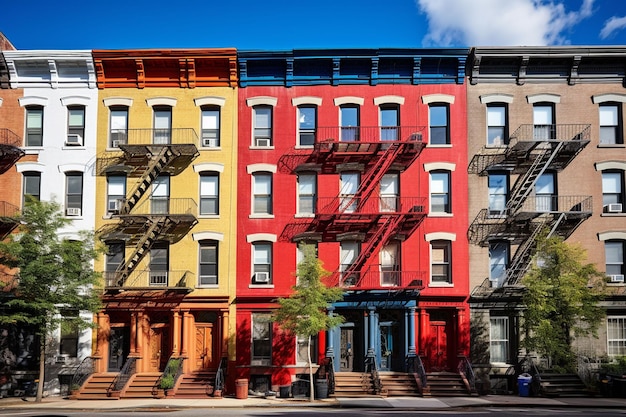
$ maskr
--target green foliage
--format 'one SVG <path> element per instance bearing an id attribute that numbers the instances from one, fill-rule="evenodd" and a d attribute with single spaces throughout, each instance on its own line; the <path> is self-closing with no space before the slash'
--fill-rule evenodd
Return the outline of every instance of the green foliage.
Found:
<path id="1" fill-rule="evenodd" d="M 541 355 L 551 358 L 554 368 L 570 371 L 575 364 L 575 355 L 572 348 L 575 337 L 588 336 L 597 337 L 597 330 L 604 316 L 604 311 L 598 304 L 602 297 L 604 286 L 604 275 L 592 264 L 585 264 L 586 253 L 580 246 L 567 244 L 559 237 L 546 237 L 545 233 L 537 239 L 537 252 L 531 269 L 521 281 L 526 289 L 523 298 L 525 309 L 522 322 L 526 337 L 522 340 L 522 346 Z"/>
<path id="2" fill-rule="evenodd" d="M 600 368 L 600 374 L 621 375 L 619 376 L 626 374 L 626 356 L 619 356 L 614 359 L 614 362 L 610 363 L 603 363 Z"/>
<path id="3" fill-rule="evenodd" d="M 28 199 L 24 208 L 17 233 L 13 234 L 4 242 L 0 242 L 0 264 L 10 268 L 17 268 L 19 277 L 18 284 L 0 316 L 0 323 L 32 325 L 39 329 L 39 333 L 45 336 L 60 320 L 58 315 L 59 309 L 78 311 L 82 310 L 96 312 L 100 307 L 99 275 L 93 271 L 92 261 L 98 257 L 99 252 L 96 248 L 93 234 L 89 232 L 80 232 L 80 240 L 67 240 L 59 236 L 59 231 L 72 221 L 63 216 L 58 203 Z M 63 318 L 64 324 L 84 328 L 92 325 L 75 314 Z"/>
<path id="4" fill-rule="evenodd" d="M 160 388 L 163 389 L 172 389 L 174 386 L 174 375 L 170 374 L 164 374 L 160 382 Z"/>
<path id="5" fill-rule="evenodd" d="M 279 307 L 273 315 L 273 321 L 277 322 L 282 329 L 292 334 L 309 337 L 316 335 L 321 331 L 335 327 L 343 322 L 343 316 L 328 316 L 327 311 L 328 306 L 343 298 L 343 290 L 337 287 L 329 288 L 321 281 L 331 273 L 324 269 L 321 261 L 317 258 L 315 246 L 304 244 L 300 246 L 305 258 L 298 265 L 297 271 L 298 283 L 294 286 L 292 296 L 278 299 Z"/>

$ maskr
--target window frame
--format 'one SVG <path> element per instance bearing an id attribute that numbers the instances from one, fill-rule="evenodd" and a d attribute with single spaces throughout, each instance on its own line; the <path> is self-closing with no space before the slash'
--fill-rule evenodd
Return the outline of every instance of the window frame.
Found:
<path id="1" fill-rule="evenodd" d="M 429 103 L 429 145 L 442 146 L 451 145 L 450 128 L 450 107 L 448 103 L 435 102 L 437 103 Z M 445 112 L 445 121 L 442 125 L 439 121 L 435 124 L 433 119 L 438 119 L 441 115 L 432 113 L 437 109 L 443 109 Z M 443 132 L 443 142 L 440 137 L 442 136 L 440 132 Z"/>
<path id="2" fill-rule="evenodd" d="M 125 174 L 114 173 L 107 175 L 107 188 L 106 207 L 106 211 L 107 215 L 118 214 L 120 209 L 122 208 L 123 203 L 126 198 L 127 182 L 127 177 Z M 113 188 L 119 187 L 121 185 L 123 189 L 123 194 L 114 194 L 111 192 Z M 120 182 L 116 184 L 111 182 L 111 179 L 116 179 Z M 113 205 L 113 201 L 115 201 L 116 210 L 112 210 Z"/>
<path id="3" fill-rule="evenodd" d="M 488 173 L 487 183 L 488 181 L 488 206 L 489 216 L 494 217 L 498 217 L 506 215 L 506 208 L 509 197 L 509 176 L 506 172 L 498 171 L 492 171 Z M 499 184 L 492 185 L 492 181 L 496 181 L 500 178 L 504 178 L 504 186 L 497 185 Z M 500 205 L 502 206 L 502 210 L 497 209 Z M 495 204 L 495 202 L 501 202 L 502 204 Z"/>
<path id="4" fill-rule="evenodd" d="M 486 105 L 487 117 L 487 130 L 486 147 L 506 147 L 509 143 L 509 134 L 508 111 L 508 103 L 489 103 Z M 495 122 L 496 117 L 490 113 L 497 109 L 501 109 L 503 114 L 502 115 L 504 120 L 502 125 L 498 124 L 491 124 L 491 122 Z M 498 141 L 498 136 L 494 136 L 493 131 L 497 129 L 501 133 L 501 137 Z"/>
<path id="5" fill-rule="evenodd" d="M 119 144 L 128 144 L 128 138 L 129 112 L 129 107 L 116 105 L 109 108 L 109 147 L 114 148 L 118 147 Z M 124 126 L 117 126 L 118 120 L 121 121 L 123 117 Z"/>
<path id="6" fill-rule="evenodd" d="M 357 104 L 343 104 L 339 106 L 339 116 L 340 126 L 339 131 L 340 137 L 339 141 L 346 142 L 360 141 L 360 106 Z M 354 115 L 347 113 L 354 111 Z M 348 124 L 354 120 L 355 124 Z"/>
<path id="7" fill-rule="evenodd" d="M 172 106 L 162 105 L 156 105 L 152 107 L 153 119 L 153 138 L 152 136 L 153 144 L 159 145 L 172 143 L 172 134 L 173 110 Z M 161 127 L 164 121 L 166 121 L 167 126 Z"/>
<path id="8" fill-rule="evenodd" d="M 489 260 L 489 280 L 491 283 L 493 288 L 499 288 L 503 286 L 506 281 L 507 272 L 510 262 L 510 243 L 503 240 L 494 240 L 489 242 L 488 252 Z M 501 269 L 501 274 L 497 275 L 493 272 L 499 269 Z M 504 256 L 493 257 L 494 253 L 502 254 Z M 495 251 L 501 247 L 504 249 Z"/>
<path id="9" fill-rule="evenodd" d="M 430 241 L 430 261 L 431 271 L 430 280 L 432 284 L 452 284 L 452 255 L 451 251 L 452 247 L 451 241 L 443 239 L 438 239 Z M 435 262 L 435 258 L 433 255 L 435 250 L 441 251 L 443 256 L 441 262 Z M 439 274 L 434 274 L 438 266 L 443 272 Z M 444 277 L 440 278 L 435 279 L 435 277 Z"/>
<path id="10" fill-rule="evenodd" d="M 626 316 L 607 316 L 607 355 L 610 356 L 622 356 L 626 355 Z M 611 329 L 611 322 L 615 320 L 615 324 L 619 327 L 616 328 L 618 334 L 614 334 Z M 622 337 L 612 337 L 614 335 L 619 336 L 621 333 Z"/>
<path id="11" fill-rule="evenodd" d="M 299 172 L 296 180 L 297 184 L 297 215 L 313 215 L 316 213 L 317 197 L 317 176 L 315 173 L 307 172 Z M 311 179 L 310 183 L 303 184 L 302 181 L 305 177 Z M 303 209 L 303 207 L 310 207 L 310 210 Z M 308 188 L 312 188 L 310 192 L 307 192 Z M 302 204 L 309 201 L 310 201 L 310 204 Z"/>
<path id="12" fill-rule="evenodd" d="M 38 105 L 30 105 L 25 107 L 25 147 L 43 147 L 44 113 L 44 106 Z M 38 122 L 39 126 L 35 126 L 31 125 L 34 121 Z"/>
<path id="13" fill-rule="evenodd" d="M 199 251 L 198 256 L 199 263 L 198 268 L 198 287 L 214 286 L 219 285 L 219 241 L 212 239 L 205 239 L 198 242 Z M 214 253 L 211 259 L 204 261 L 203 252 L 212 250 Z M 214 274 L 203 274 L 204 269 L 214 270 Z M 208 277 L 209 281 L 205 282 L 203 281 L 203 277 Z"/>
<path id="14" fill-rule="evenodd" d="M 251 334 L 250 341 L 251 345 L 250 350 L 252 363 L 259 361 L 265 364 L 270 364 L 272 359 L 273 328 L 270 313 L 253 312 L 251 315 Z"/>
<path id="15" fill-rule="evenodd" d="M 603 103 L 600 103 L 598 107 L 599 115 L 599 145 L 624 145 L 624 135 L 623 131 L 624 129 L 622 111 L 622 103 L 616 102 L 607 102 Z M 605 110 L 609 108 L 615 109 L 615 119 L 612 124 L 603 124 L 603 120 L 608 121 L 603 115 L 603 109 Z M 603 131 L 612 131 L 611 140 L 608 141 L 604 140 Z"/>
<path id="16" fill-rule="evenodd" d="M 622 204 L 622 213 L 625 213 L 625 176 L 623 170 L 610 169 L 601 171 L 602 191 L 602 196 L 603 212 L 608 212 L 607 207 L 611 204 Z M 607 187 L 610 177 L 616 177 L 619 182 L 617 190 L 613 190 L 607 191 Z"/>
<path id="17" fill-rule="evenodd" d="M 221 106 L 215 105 L 203 105 L 200 107 L 201 111 L 201 146 L 208 148 L 219 148 L 221 145 Z M 215 122 L 215 127 L 211 128 L 205 127 L 205 122 L 210 122 L 208 121 Z"/>
<path id="18" fill-rule="evenodd" d="M 78 318 L 79 314 L 78 310 L 73 310 L 65 309 L 60 311 L 61 315 L 61 319 L 59 325 L 59 355 L 66 355 L 72 358 L 77 358 L 79 350 L 78 346 L 79 342 L 80 330 L 75 320 Z"/>
<path id="19" fill-rule="evenodd" d="M 548 102 L 539 102 L 533 104 L 533 140 L 540 141 L 555 140 L 556 128 L 555 122 L 556 118 L 555 113 L 555 107 L 554 103 Z M 550 120 L 545 120 L 549 123 L 542 123 L 536 119 L 542 114 L 538 112 L 541 108 L 550 110 Z"/>
<path id="20" fill-rule="evenodd" d="M 84 177 L 82 172 L 71 171 L 65 173 L 66 192 L 65 193 L 65 203 L 66 215 L 70 215 L 70 209 L 79 209 L 82 214 L 71 214 L 74 215 L 82 216 L 83 202 Z M 77 193 L 75 189 L 72 193 L 72 191 L 69 189 L 72 188 L 71 179 L 76 179 L 74 178 L 78 178 L 80 183 L 80 188 Z M 78 202 L 72 200 L 76 199 L 76 196 L 78 196 Z"/>
<path id="21" fill-rule="evenodd" d="M 199 195 L 200 204 L 199 207 L 199 214 L 205 216 L 219 216 L 220 212 L 220 197 L 219 199 L 220 191 L 220 176 L 219 172 L 212 172 L 206 171 L 200 173 L 199 186 L 200 184 Z M 203 194 L 203 185 L 205 180 L 208 181 L 209 177 L 215 181 L 214 183 L 215 193 L 213 194 Z M 203 208 L 205 204 L 202 203 L 209 203 L 212 201 L 215 208 L 213 211 L 204 211 Z M 212 184 L 207 183 L 206 186 L 210 186 Z"/>
<path id="22" fill-rule="evenodd" d="M 253 147 L 264 148 L 272 147 L 274 145 L 273 136 L 273 106 L 265 104 L 259 104 L 252 107 L 253 122 L 252 126 L 253 134 Z M 264 119 L 261 117 L 265 114 L 267 117 L 267 126 L 263 125 L 260 122 Z M 268 140 L 267 145 L 259 142 L 264 140 Z"/>
<path id="23" fill-rule="evenodd" d="M 604 241 L 605 261 L 605 272 L 607 276 L 616 275 L 626 275 L 626 241 L 619 239 L 610 239 Z M 613 254 L 608 250 L 610 246 L 615 246 L 618 252 L 615 255 L 615 259 L 611 259 Z M 619 253 L 621 250 L 621 254 Z"/>
<path id="24" fill-rule="evenodd" d="M 67 124 L 67 131 L 68 137 L 66 141 L 66 145 L 75 145 L 84 146 L 85 126 L 86 106 L 82 105 L 71 105 L 67 107 L 67 113 L 68 117 Z M 74 118 L 76 117 L 71 114 L 74 112 L 80 112 L 81 124 L 72 124 Z M 69 139 L 69 135 L 78 135 L 79 139 L 78 143 L 72 143 Z"/>
<path id="25" fill-rule="evenodd" d="M 252 243 L 252 270 L 251 283 L 254 285 L 273 285 L 273 243 L 269 241 L 257 241 Z M 268 277 L 267 281 L 257 279 L 257 273 L 268 273 Z M 263 256 L 264 260 L 259 258 L 263 251 L 267 253 L 267 259 Z M 259 261 L 265 261 L 263 262 L 257 262 Z"/>
<path id="26" fill-rule="evenodd" d="M 317 122 L 318 106 L 311 104 L 305 104 L 297 106 L 297 128 L 298 146 L 305 148 L 313 147 L 317 141 Z M 309 123 L 306 111 L 303 112 L 304 109 L 313 111 L 312 120 L 312 128 Z M 310 138 L 312 139 L 303 140 L 306 138 Z"/>
<path id="27" fill-rule="evenodd" d="M 169 242 L 163 241 L 156 241 L 149 250 L 149 260 L 148 264 L 149 274 L 149 286 L 165 287 L 169 287 L 170 257 L 170 246 Z"/>
<path id="28" fill-rule="evenodd" d="M 434 214 L 452 214 L 451 199 L 451 182 L 452 178 L 451 171 L 447 170 L 434 170 L 429 172 L 430 204 L 430 212 Z M 443 190 L 435 192 L 434 184 L 437 183 L 434 178 L 439 176 L 445 176 L 445 180 Z M 443 204 L 432 204 L 436 198 L 443 198 Z M 440 205 L 442 206 L 442 210 L 438 210 Z"/>
<path id="29" fill-rule="evenodd" d="M 510 319 L 506 316 L 490 316 L 489 337 L 489 343 L 490 363 L 509 363 L 510 359 L 511 334 L 510 329 Z M 496 327 L 504 330 L 504 336 L 499 338 L 494 337 L 494 329 Z M 499 350 L 504 354 L 504 358 L 499 357 L 500 355 L 495 354 L 496 346 L 501 346 Z M 504 360 L 497 360 L 502 359 Z"/>
<path id="30" fill-rule="evenodd" d="M 273 173 L 266 171 L 259 171 L 252 173 L 252 204 L 251 211 L 252 215 L 273 215 Z M 260 186 L 267 185 L 270 190 L 262 190 L 269 192 L 265 193 L 260 193 Z M 266 180 L 265 184 L 262 184 L 261 179 Z M 265 202 L 261 211 L 261 202 Z"/>
<path id="31" fill-rule="evenodd" d="M 26 200 L 26 196 L 29 195 L 33 198 L 37 200 L 41 201 L 41 183 L 42 177 L 41 172 L 33 171 L 27 171 L 22 173 L 23 178 L 22 180 L 23 186 L 22 191 L 23 189 L 22 196 L 22 204 L 24 207 Z M 34 182 L 36 178 L 37 194 L 27 192 L 27 189 L 33 186 L 32 184 L 27 184 L 30 182 Z"/>
<path id="32" fill-rule="evenodd" d="M 379 105 L 380 131 L 380 141 L 398 141 L 402 139 L 399 137 L 400 131 L 400 105 L 393 103 L 387 103 Z M 390 120 L 393 120 L 393 124 L 389 124 Z"/>

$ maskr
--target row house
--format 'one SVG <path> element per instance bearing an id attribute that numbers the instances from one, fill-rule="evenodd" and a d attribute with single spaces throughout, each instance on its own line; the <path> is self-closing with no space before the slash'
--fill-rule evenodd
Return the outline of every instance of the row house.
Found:
<path id="1" fill-rule="evenodd" d="M 6 217 L 18 214 L 27 195 L 43 201 L 54 201 L 59 204 L 64 215 L 73 221 L 59 231 L 61 239 L 79 240 L 81 231 L 94 229 L 95 176 L 94 171 L 96 140 L 97 88 L 91 51 L 21 51 L 9 49 L 2 51 L 0 103 L 0 159 L 0 186 L 3 200 L 0 207 L 0 237 L 5 238 L 16 226 L 15 220 Z M 45 389 L 55 390 L 56 374 L 91 354 L 92 330 L 82 330 L 62 325 L 53 332 L 46 358 L 47 379 L 51 381 Z M 19 384 L 23 380 L 33 379 L 39 361 L 37 335 L 26 327 L 9 327 L 2 329 L 2 342 L 13 359 L 4 364 L 6 373 Z M 60 317 L 80 315 L 87 321 L 92 321 L 92 313 L 68 310 L 59 310 Z"/>
<path id="2" fill-rule="evenodd" d="M 226 369 L 233 366 L 235 252 L 237 155 L 235 146 L 237 89 L 236 54 L 234 49 L 182 49 L 174 50 L 92 50 L 98 89 L 97 155 L 94 172 L 97 194 L 94 201 L 97 234 L 107 247 L 106 257 L 97 265 L 104 278 L 103 310 L 97 314 L 98 331 L 90 366 L 93 373 L 78 396 L 151 396 L 166 368 L 178 376 L 177 395 L 206 396 L 222 384 Z"/>
<path id="3" fill-rule="evenodd" d="M 251 388 L 263 392 L 307 377 L 306 357 L 307 341 L 281 332 L 280 325 L 269 320 L 278 298 L 288 296 L 296 282 L 295 270 L 302 255 L 298 244 L 314 244 L 325 268 L 332 273 L 328 285 L 345 287 L 344 299 L 330 307 L 329 314 L 343 315 L 345 323 L 313 339 L 313 359 L 336 374 L 335 393 L 339 392 L 342 374 L 405 371 L 407 358 L 415 365 L 421 357 L 425 371 L 456 371 L 459 359 L 469 352 L 469 312 L 466 301 L 469 291 L 467 230 L 467 160 L 464 81 L 466 50 L 379 49 L 331 50 L 239 51 L 238 154 L 237 304 L 236 377 L 249 379 Z"/>
<path id="4" fill-rule="evenodd" d="M 472 221 L 469 228 L 472 325 L 484 333 L 476 338 L 474 349 L 489 354 L 473 360 L 491 370 L 494 388 L 511 391 L 513 382 L 496 377 L 515 368 L 524 352 L 520 350 L 519 318 L 522 313 L 520 279 L 529 268 L 532 256 L 535 252 L 534 237 L 541 229 L 548 228 L 550 234 L 581 245 L 587 250 L 588 261 L 607 273 L 608 289 L 604 304 L 607 314 L 606 324 L 600 330 L 598 339 L 576 340 L 576 349 L 580 355 L 596 358 L 606 355 L 612 357 L 626 355 L 625 331 L 624 250 L 626 239 L 626 212 L 624 187 L 626 164 L 623 123 L 625 95 L 624 48 L 590 47 L 525 47 L 495 48 L 477 47 L 472 49 L 468 60 L 467 107 L 469 159 L 469 214 Z"/>

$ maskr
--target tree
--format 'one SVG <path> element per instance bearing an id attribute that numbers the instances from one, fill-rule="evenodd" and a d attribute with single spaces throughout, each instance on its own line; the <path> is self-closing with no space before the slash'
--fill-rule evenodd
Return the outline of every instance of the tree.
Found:
<path id="1" fill-rule="evenodd" d="M 537 239 L 537 252 L 531 269 L 521 281 L 526 289 L 523 296 L 525 309 L 522 321 L 525 337 L 521 344 L 529 351 L 534 351 L 551 359 L 553 368 L 560 371 L 573 372 L 575 364 L 575 356 L 572 346 L 575 337 L 590 336 L 597 337 L 597 330 L 605 313 L 598 303 L 601 299 L 606 279 L 605 274 L 599 272 L 593 264 L 585 264 L 586 252 L 581 246 L 565 243 L 561 237 L 547 237 L 545 233 Z"/>
<path id="2" fill-rule="evenodd" d="M 322 280 L 330 275 L 329 271 L 325 270 L 322 263 L 317 257 L 315 245 L 301 244 L 300 248 L 304 256 L 302 261 L 297 265 L 297 284 L 292 287 L 293 292 L 289 297 L 277 299 L 279 307 L 274 314 L 272 319 L 278 323 L 280 328 L 294 336 L 302 336 L 307 338 L 308 342 L 307 357 L 310 378 L 310 401 L 314 400 L 313 371 L 311 357 L 311 337 L 317 335 L 320 331 L 328 330 L 342 323 L 344 319 L 341 315 L 331 316 L 327 314 L 328 305 L 343 298 L 343 290 L 339 287 L 328 288 Z"/>
<path id="3" fill-rule="evenodd" d="M 0 242 L 0 263 L 7 268 L 16 268 L 18 272 L 18 281 L 11 299 L 5 303 L 5 309 L 0 317 L 0 323 L 32 326 L 36 330 L 40 343 L 39 366 L 39 382 L 36 401 L 40 402 L 43 396 L 46 343 L 49 333 L 60 324 L 61 318 L 59 313 L 63 310 L 96 312 L 100 307 L 99 274 L 94 272 L 92 263 L 98 256 L 99 252 L 95 246 L 95 240 L 92 232 L 80 232 L 80 240 L 62 239 L 58 232 L 72 221 L 64 217 L 57 202 L 43 202 L 28 198 L 22 213 L 18 230 L 4 242 Z M 81 329 L 91 327 L 94 323 L 85 321 L 78 315 L 69 315 L 61 319 L 66 324 Z"/>

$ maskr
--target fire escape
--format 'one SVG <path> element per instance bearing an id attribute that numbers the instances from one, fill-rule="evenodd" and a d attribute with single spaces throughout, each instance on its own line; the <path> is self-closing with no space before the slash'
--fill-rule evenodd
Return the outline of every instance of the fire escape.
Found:
<path id="1" fill-rule="evenodd" d="M 473 157 L 468 168 L 468 173 L 483 176 L 488 175 L 490 171 L 505 171 L 518 176 L 508 195 L 506 206 L 501 212 L 490 209 L 482 209 L 469 227 L 468 236 L 470 243 L 486 247 L 493 241 L 507 241 L 518 248 L 506 269 L 506 274 L 502 282 L 490 281 L 489 277 L 475 290 L 471 296 L 483 298 L 512 296 L 519 288 L 519 282 L 529 268 L 531 259 L 536 251 L 535 238 L 543 230 L 547 228 L 550 235 L 560 236 L 565 239 L 570 236 L 577 227 L 592 214 L 592 200 L 590 196 L 576 196 L 538 195 L 534 193 L 535 185 L 542 174 L 547 171 L 558 172 L 564 169 L 590 141 L 590 125 L 573 124 L 575 125 L 554 125 L 538 128 L 533 125 L 521 125 L 511 136 L 507 147 L 485 148 Z"/>
<path id="2" fill-rule="evenodd" d="M 97 232 L 103 241 L 124 241 L 126 248 L 133 248 L 132 253 L 124 258 L 115 271 L 105 271 L 105 290 L 118 291 L 128 288 L 163 288 L 188 290 L 187 277 L 190 271 L 138 271 L 137 267 L 156 242 L 176 243 L 186 235 L 197 222 L 197 204 L 192 198 L 184 198 L 174 199 L 151 194 L 151 185 L 161 175 L 175 176 L 182 172 L 199 154 L 196 144 L 198 140 L 196 132 L 192 128 L 170 129 L 166 133 L 159 129 L 129 129 L 125 134 L 123 139 L 115 141 L 119 149 L 113 152 L 108 151 L 101 157 L 97 159 L 97 175 L 118 174 L 123 173 L 128 178 L 135 179 L 135 183 L 126 194 L 125 198 L 110 202 L 109 212 L 116 223 L 105 225 Z"/>
<path id="3" fill-rule="evenodd" d="M 0 128 L 0 174 L 7 172 L 25 153 L 20 147 L 22 143 L 22 138 L 7 128 Z M 18 220 L 14 217 L 19 214 L 19 207 L 16 206 L 6 201 L 0 201 L 0 239 L 4 239 L 9 234 L 18 226 Z"/>
<path id="4" fill-rule="evenodd" d="M 296 242 L 301 241 L 334 242 L 348 240 L 361 242 L 361 250 L 347 269 L 335 271 L 330 278 L 329 285 L 346 287 L 353 291 L 388 288 L 417 289 L 422 287 L 421 273 L 414 271 L 381 271 L 378 264 L 368 266 L 369 258 L 392 240 L 403 241 L 413 233 L 425 217 L 425 199 L 420 197 L 379 196 L 378 189 L 381 180 L 388 171 L 401 172 L 407 169 L 418 157 L 425 145 L 422 141 L 421 127 L 366 127 L 352 128 L 351 137 L 358 140 L 340 141 L 335 139 L 317 140 L 311 149 L 295 149 L 281 158 L 279 164 L 282 171 L 294 174 L 307 171 L 314 171 L 322 174 L 336 175 L 345 171 L 360 172 L 360 181 L 357 189 L 353 194 L 327 198 L 318 198 L 315 213 L 312 217 L 297 220 L 287 225 L 281 235 L 281 240 Z M 341 128 L 318 128 L 317 136 L 324 138 L 337 137 Z"/>

